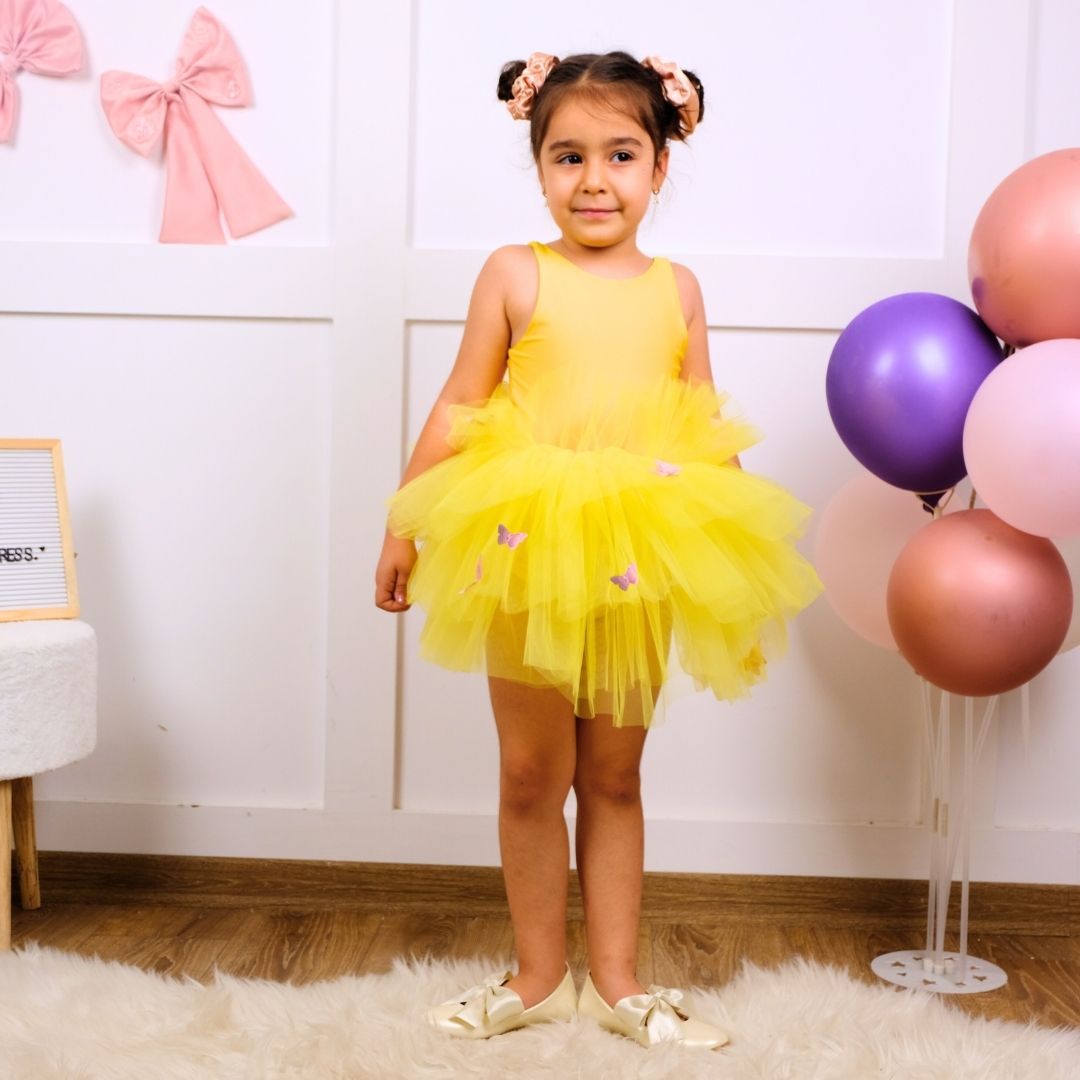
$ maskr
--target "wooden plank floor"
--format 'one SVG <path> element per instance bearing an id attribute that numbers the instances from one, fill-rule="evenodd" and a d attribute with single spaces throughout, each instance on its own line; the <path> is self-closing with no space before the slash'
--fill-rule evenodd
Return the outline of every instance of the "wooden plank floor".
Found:
<path id="1" fill-rule="evenodd" d="M 380 913 L 369 910 L 269 911 L 261 909 L 67 903 L 28 912 L 13 911 L 13 941 L 16 947 L 29 942 L 132 964 L 164 974 L 208 980 L 216 969 L 234 975 L 304 983 L 341 976 L 386 971 L 397 956 L 507 957 L 513 940 L 505 915 L 435 916 L 425 912 Z M 869 963 L 879 953 L 922 947 L 921 935 L 914 931 L 786 925 L 758 920 L 697 920 L 680 922 L 649 919 L 642 924 L 639 972 L 644 981 L 679 986 L 721 987 L 736 975 L 744 959 L 767 968 L 799 956 L 847 969 L 852 976 L 873 984 Z M 988 933 L 971 938 L 971 954 L 1001 965 L 1009 975 L 1008 987 L 990 993 L 950 998 L 951 1002 L 977 1016 L 1056 1026 L 1080 1026 L 1080 938 Z M 585 968 L 585 941 L 581 921 L 570 922 L 570 961 L 579 974 Z"/>

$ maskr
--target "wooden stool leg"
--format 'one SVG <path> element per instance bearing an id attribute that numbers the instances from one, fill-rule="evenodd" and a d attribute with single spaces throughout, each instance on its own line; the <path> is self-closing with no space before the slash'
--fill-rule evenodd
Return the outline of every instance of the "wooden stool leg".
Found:
<path id="1" fill-rule="evenodd" d="M 11 949 L 11 859 L 12 829 L 12 784 L 10 780 L 0 780 L 0 951 Z"/>
<path id="2" fill-rule="evenodd" d="M 20 886 L 20 906 L 27 910 L 38 909 L 41 905 L 35 826 L 32 777 L 14 779 L 12 789 L 12 816 L 15 854 Z"/>

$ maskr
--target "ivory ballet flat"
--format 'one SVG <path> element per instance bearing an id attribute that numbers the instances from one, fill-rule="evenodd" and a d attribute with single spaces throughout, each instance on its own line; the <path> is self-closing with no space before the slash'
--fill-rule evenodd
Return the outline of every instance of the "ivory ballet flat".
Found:
<path id="1" fill-rule="evenodd" d="M 577 995 L 571 971 L 567 965 L 566 974 L 558 986 L 549 996 L 526 1010 L 519 995 L 504 985 L 512 977 L 509 971 L 489 976 L 484 982 L 465 991 L 458 997 L 429 1009 L 428 1018 L 436 1027 L 454 1037 L 478 1039 L 487 1038 L 530 1025 L 573 1018 L 577 1010 Z"/>
<path id="2" fill-rule="evenodd" d="M 612 1008 L 598 993 L 589 973 L 586 979 L 578 1003 L 579 1014 L 593 1019 L 607 1030 L 634 1040 L 645 1048 L 667 1040 L 678 1041 L 689 1047 L 714 1050 L 728 1043 L 728 1036 L 713 1026 L 688 1016 L 681 1006 L 682 991 L 652 985 L 647 993 L 622 997 Z"/>

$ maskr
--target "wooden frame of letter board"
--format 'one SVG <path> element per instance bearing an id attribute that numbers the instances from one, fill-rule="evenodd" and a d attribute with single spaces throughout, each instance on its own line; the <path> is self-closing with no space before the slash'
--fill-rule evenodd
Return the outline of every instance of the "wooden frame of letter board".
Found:
<path id="1" fill-rule="evenodd" d="M 56 439 L 0 439 L 0 454 L 13 450 L 50 450 L 52 455 L 54 491 L 59 521 L 66 590 L 68 602 L 66 606 L 0 610 L 0 622 L 41 619 L 64 618 L 77 618 L 80 612 L 75 569 L 75 557 L 68 509 L 60 440 Z M 0 534 L 0 547 L 4 546 L 5 537 Z M 5 524 L 0 520 L 0 531 Z"/>

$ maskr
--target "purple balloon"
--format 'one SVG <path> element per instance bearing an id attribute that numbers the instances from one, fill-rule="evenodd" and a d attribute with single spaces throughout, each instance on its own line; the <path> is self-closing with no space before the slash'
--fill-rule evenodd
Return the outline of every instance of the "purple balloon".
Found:
<path id="1" fill-rule="evenodd" d="M 963 459 L 963 431 L 968 408 L 980 384 L 1003 358 L 1003 351 L 995 336 L 972 309 L 954 299 L 934 293 L 905 293 L 879 301 L 857 315 L 839 337 L 829 360 L 825 390 L 832 420 L 843 442 L 864 467 L 894 487 L 919 492 L 939 491 L 954 486 L 968 473 Z"/>

